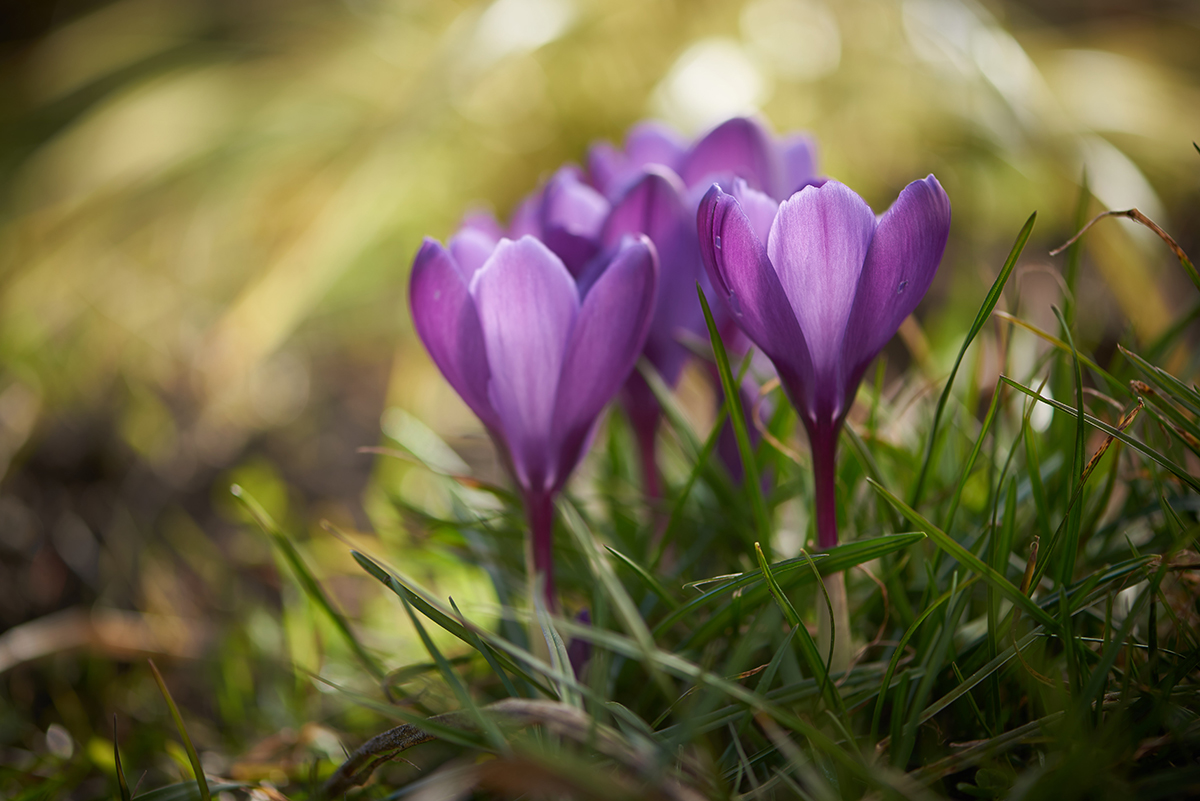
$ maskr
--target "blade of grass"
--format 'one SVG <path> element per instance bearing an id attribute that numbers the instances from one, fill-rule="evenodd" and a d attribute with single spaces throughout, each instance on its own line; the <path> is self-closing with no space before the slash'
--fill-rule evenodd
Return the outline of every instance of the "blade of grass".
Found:
<path id="1" fill-rule="evenodd" d="M 1029 413 L 1022 416 L 1022 435 L 1026 456 L 1027 468 L 1040 536 L 1048 543 L 1052 540 L 1053 534 L 1050 524 L 1050 513 L 1044 484 L 1042 478 L 1042 469 L 1040 457 L 1032 427 L 1029 422 Z M 1029 410 L 1031 412 L 1034 404 L 1030 403 Z"/>
<path id="2" fill-rule="evenodd" d="M 673 392 L 665 383 L 653 365 L 644 357 L 638 360 L 636 368 L 649 387 L 662 409 L 667 421 L 678 437 L 687 456 L 692 459 L 698 459 L 701 449 L 701 442 Z"/>
<path id="3" fill-rule="evenodd" d="M 1085 415 L 1086 422 L 1091 426 L 1100 430 L 1132 448 L 1164 468 L 1182 482 L 1195 491 L 1200 492 L 1200 481 L 1189 474 L 1186 470 L 1160 454 L 1151 447 L 1104 422 L 1089 415 Z M 1045 403 L 1068 414 L 1076 414 L 1076 409 L 1052 398 L 1048 398 L 1006 376 L 1001 376 L 1000 380 L 1006 383 L 1038 401 Z"/>
<path id="4" fill-rule="evenodd" d="M 1028 219 L 1020 231 L 1000 272 L 984 300 L 960 349 L 937 404 L 924 451 L 920 470 L 908 504 L 914 508 L 920 505 L 929 467 L 933 456 L 940 420 L 952 389 L 957 372 L 967 350 L 983 326 L 998 302 L 1002 292 L 1032 232 L 1036 218 L 1036 211 Z"/>
<path id="5" fill-rule="evenodd" d="M 947 532 L 952 530 L 953 521 L 959 505 L 962 493 L 993 422 L 998 408 L 1002 388 L 998 385 L 993 393 L 989 408 L 981 427 L 977 439 L 962 468 L 943 527 Z"/>
<path id="6" fill-rule="evenodd" d="M 1166 430 L 1196 455 L 1200 457 L 1200 426 L 1188 418 L 1155 389 L 1140 381 L 1132 381 L 1132 388 L 1135 394 L 1146 401 L 1145 410 Z"/>
<path id="7" fill-rule="evenodd" d="M 565 498 L 559 501 L 561 515 L 579 550 L 585 555 L 592 573 L 598 580 L 616 609 L 617 615 L 626 631 L 644 650 L 643 661 L 653 680 L 664 693 L 664 697 L 671 698 L 674 692 L 669 682 L 655 667 L 649 655 L 654 651 L 654 639 L 632 599 L 628 595 L 607 558 L 576 508 Z"/>
<path id="8" fill-rule="evenodd" d="M 381 680 L 386 672 L 375 658 L 369 654 L 353 632 L 348 621 L 334 606 L 290 539 L 286 536 L 262 506 L 240 486 L 235 484 L 229 490 L 243 505 L 271 540 L 288 564 L 305 594 L 329 617 L 352 651 L 374 679 Z"/>
<path id="9" fill-rule="evenodd" d="M 1101 704 L 1103 700 L 1101 694 L 1107 680 L 1107 676 L 1131 632 L 1141 612 L 1156 589 L 1156 582 L 1153 577 L 1147 587 L 1131 606 L 1121 626 L 1113 638 L 1101 652 L 1099 661 L 1093 669 L 1083 693 L 1078 696 L 1078 713 L 1084 718 L 1088 717 L 1087 711 L 1094 704 Z M 1161 577 L 1165 567 L 1160 567 L 1156 577 Z"/>
<path id="10" fill-rule="evenodd" d="M 200 759 L 187 731 L 180 712 L 161 674 L 152 659 L 147 659 L 153 676 L 167 704 L 171 716 L 179 732 L 195 777 L 195 782 L 200 795 L 201 801 L 211 801 L 211 793 Z"/>
<path id="11" fill-rule="evenodd" d="M 951 592 L 947 591 L 929 604 L 921 614 L 905 632 L 895 649 L 886 669 L 881 684 L 881 689 L 890 687 L 894 674 L 905 648 L 927 618 L 931 616 L 940 606 L 952 597 Z M 886 697 L 886 693 L 881 690 L 877 698 L 870 731 L 871 742 L 878 742 L 878 729 Z M 903 710 L 893 708 L 893 721 L 903 718 Z M 976 579 L 969 579 L 961 586 L 966 587 Z M 898 740 L 893 736 L 893 742 Z"/>
<path id="12" fill-rule="evenodd" d="M 473 629 L 465 625 L 465 619 L 451 596 L 448 600 L 452 608 L 458 617 L 459 621 L 476 651 L 482 654 L 489 666 L 498 677 L 509 697 L 521 697 L 505 671 L 498 662 L 493 649 L 482 641 Z"/>
<path id="13" fill-rule="evenodd" d="M 927 700 L 940 673 L 958 625 L 970 596 L 959 586 L 956 571 L 952 579 L 951 600 L 942 625 L 926 655 L 923 666 L 926 671 L 918 684 L 907 719 L 902 729 L 901 742 L 892 741 L 893 765 L 900 767 L 907 764 L 915 745 L 920 722 L 920 713 Z"/>
<path id="14" fill-rule="evenodd" d="M 1068 241 L 1058 248 L 1052 251 L 1050 255 L 1056 255 L 1079 240 L 1094 224 L 1107 217 L 1124 217 L 1132 220 L 1150 229 L 1171 249 L 1195 287 L 1200 291 L 1200 274 L 1186 254 L 1171 236 L 1163 229 L 1136 208 L 1124 210 L 1113 210 L 1102 212 L 1094 217 Z"/>
<path id="15" fill-rule="evenodd" d="M 745 423 L 746 417 L 742 408 L 739 387 L 735 382 L 725 348 L 702 287 L 697 281 L 697 291 L 705 318 L 723 390 L 729 410 L 729 421 L 733 428 L 744 472 L 743 486 L 749 494 L 759 542 L 766 543 L 766 553 L 770 555 L 771 526 L 759 476 L 757 463 Z"/>
<path id="16" fill-rule="evenodd" d="M 955 754 L 919 768 L 906 775 L 923 785 L 931 783 L 939 778 L 962 770 L 985 759 L 995 756 L 1027 740 L 1044 737 L 1046 727 L 1062 718 L 1064 713 L 1060 710 L 992 738 L 971 745 Z"/>
<path id="17" fill-rule="evenodd" d="M 1033 617 L 1050 630 L 1058 631 L 1057 622 L 1028 597 L 1023 594 L 1002 575 L 984 562 L 881 485 L 867 479 L 871 486 L 891 503 L 912 523 L 922 529 L 941 548 L 945 550 L 961 564 L 977 573 L 1015 603 L 1023 607 Z"/>
<path id="18" fill-rule="evenodd" d="M 708 469 L 709 458 L 719 439 L 721 429 L 728 414 L 728 404 L 724 403 L 716 416 L 712 430 L 699 453 L 686 481 L 675 500 L 662 535 L 656 548 L 651 563 L 652 569 L 657 569 L 676 533 L 681 513 L 693 488 L 701 474 L 720 472 Z"/>
<path id="19" fill-rule="evenodd" d="M 1016 317 L 1002 310 L 994 310 L 993 316 L 1030 332 L 1052 345 L 1058 350 L 1066 354 L 1071 354 L 1071 347 L 1067 342 L 1026 321 Z M 1080 362 L 1102 378 L 1114 390 L 1122 393 L 1125 389 L 1124 383 L 1110 372 L 1101 367 L 1093 360 L 1084 354 L 1075 353 Z"/>
<path id="20" fill-rule="evenodd" d="M 351 551 L 351 555 L 365 571 L 398 596 L 405 599 L 424 615 L 440 627 L 457 637 L 465 643 L 472 644 L 471 633 L 481 636 L 479 630 L 460 623 L 447 614 L 372 559 L 357 551 Z M 541 692 L 551 696 L 551 690 L 506 655 L 496 653 L 497 661 L 511 672 L 529 682 Z M 497 641 L 488 639 L 489 644 L 498 645 Z"/>
<path id="21" fill-rule="evenodd" d="M 1187 408 L 1192 414 L 1200 416 L 1200 395 L 1197 391 L 1166 371 L 1148 362 L 1144 358 L 1122 346 L 1118 345 L 1120 352 L 1133 363 L 1138 370 L 1146 377 L 1148 381 L 1174 400 Z"/>
<path id="22" fill-rule="evenodd" d="M 1072 336 L 1065 319 L 1057 308 L 1051 308 L 1059 321 L 1070 348 L 1076 397 L 1076 421 L 1074 445 L 1072 450 L 1071 487 L 1081 486 L 1084 470 L 1086 433 L 1084 399 L 1081 368 Z M 1060 559 L 1059 581 L 1062 586 L 1070 584 L 1073 579 L 1082 517 L 1082 503 L 1074 503 L 1068 511 L 1068 519 L 1064 543 Z M 1069 625 L 1069 619 L 1064 619 L 1064 625 Z"/>
<path id="23" fill-rule="evenodd" d="M 1011 646 L 991 660 L 965 680 L 958 676 L 959 685 L 925 708 L 918 717 L 919 722 L 923 723 L 949 706 L 980 683 L 996 672 L 1016 656 L 1016 650 Z M 1041 628 L 1036 628 L 1024 636 L 1018 643 L 1018 647 L 1023 649 L 1036 638 L 1040 636 Z"/>
<path id="24" fill-rule="evenodd" d="M 668 609 L 675 610 L 679 608 L 679 602 L 671 596 L 664 586 L 648 571 L 631 558 L 609 545 L 605 545 L 606 550 L 632 571 L 646 586 L 653 594 L 661 600 Z"/>
<path id="25" fill-rule="evenodd" d="M 767 601 L 769 593 L 759 572 L 729 575 L 727 582 L 686 603 L 654 626 L 653 633 L 657 638 L 682 620 L 694 620 L 700 617 L 700 611 L 711 603 L 737 593 L 743 605 L 753 608 Z M 824 554 L 815 554 L 810 556 L 817 564 L 821 575 L 828 575 L 908 547 L 926 537 L 923 533 L 915 532 L 889 535 L 837 546 Z M 773 575 L 786 592 L 814 580 L 806 568 L 809 561 L 801 556 L 773 564 Z M 690 633 L 688 641 L 694 644 L 701 644 L 727 627 L 733 612 L 731 602 L 726 600 L 721 607 Z"/>
<path id="26" fill-rule="evenodd" d="M 486 748 L 486 743 L 479 737 L 478 733 L 465 728 L 460 729 L 445 722 L 441 722 L 435 717 L 427 717 L 406 706 L 382 701 L 375 697 L 360 693 L 320 675 L 308 673 L 309 678 L 334 690 L 357 705 L 381 715 L 382 717 L 418 727 L 439 739 L 469 749 Z M 140 797 L 134 801 L 140 801 Z"/>
<path id="27" fill-rule="evenodd" d="M 425 648 L 436 664 L 443 678 L 454 694 L 462 708 L 466 710 L 475 721 L 497 752 L 502 754 L 508 752 L 508 746 L 496 723 L 479 709 L 459 677 L 445 657 L 433 642 L 407 598 L 402 595 L 400 597 L 405 610 Z"/>
<path id="28" fill-rule="evenodd" d="M 848 421 L 843 425 L 842 434 L 844 440 L 854 454 L 860 465 L 864 474 L 883 484 L 883 477 L 877 462 L 864 441 Z M 886 516 L 888 524 L 893 531 L 900 528 L 900 519 L 889 505 L 884 504 L 881 508 Z"/>
<path id="29" fill-rule="evenodd" d="M 573 671 L 565 643 L 552 618 L 544 600 L 544 593 L 540 591 L 533 594 L 536 617 L 546 642 L 554 675 L 550 677 L 556 687 L 558 699 L 564 703 L 582 711 L 582 695 L 573 679 Z M 562 680 L 569 676 L 572 680 Z"/>
<path id="30" fill-rule="evenodd" d="M 805 736 L 812 744 L 869 786 L 874 787 L 887 787 L 891 777 L 874 774 L 839 744 L 815 726 L 779 704 L 775 703 L 734 681 L 712 673 L 674 653 L 656 649 L 652 656 L 664 671 L 680 679 L 715 688 L 732 699 L 768 715 L 782 725 Z M 631 658 L 637 658 L 641 653 L 640 648 L 630 639 L 614 632 L 593 629 L 565 619 L 562 623 L 563 630 Z"/>
<path id="31" fill-rule="evenodd" d="M 793 626 L 787 633 L 773 655 L 771 660 L 764 670 L 755 686 L 755 691 L 760 694 L 765 693 L 770 690 L 771 685 L 785 657 L 789 651 L 793 640 L 796 636 L 799 627 Z"/>
<path id="32" fill-rule="evenodd" d="M 120 755 L 117 732 L 117 717 L 114 713 L 113 718 L 113 730 L 114 734 L 113 743 L 115 772 L 117 776 L 119 793 L 121 801 L 131 801 L 131 794 L 125 777 Z"/>
<path id="33" fill-rule="evenodd" d="M 998 531 L 993 531 L 988 539 L 989 563 L 1001 575 L 1006 575 L 1009 555 L 1011 551 L 1014 537 L 1017 500 L 1017 477 L 1009 479 L 1003 519 Z M 988 654 L 993 660 L 998 656 L 1001 634 L 1000 629 L 1000 616 L 1001 598 L 995 587 L 989 584 L 987 588 L 987 635 Z M 998 729 L 1000 716 L 1000 686 L 998 681 L 993 679 L 988 685 L 988 715 L 990 728 L 994 731 Z"/>
<path id="34" fill-rule="evenodd" d="M 830 709 L 844 716 L 845 708 L 839 692 L 829 677 L 827 664 L 822 658 L 816 645 L 800 617 L 772 574 L 764 553 L 756 543 L 756 555 L 765 583 L 784 616 L 786 622 L 797 631 L 797 643 L 812 675 L 819 680 L 822 692 Z"/>

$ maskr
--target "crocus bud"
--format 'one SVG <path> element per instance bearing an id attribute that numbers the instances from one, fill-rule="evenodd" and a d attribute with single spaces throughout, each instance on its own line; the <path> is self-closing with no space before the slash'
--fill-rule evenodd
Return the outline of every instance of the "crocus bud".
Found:
<path id="1" fill-rule="evenodd" d="M 704 263 L 714 286 L 742 330 L 772 360 L 786 392 L 806 428 L 812 452 L 818 546 L 827 550 L 838 542 L 835 497 L 837 437 L 866 368 L 924 296 L 933 278 L 947 241 L 951 214 L 947 195 L 932 175 L 905 188 L 890 209 L 877 219 L 865 202 L 848 187 L 833 181 L 806 186 L 781 204 L 739 181 L 729 195 L 713 184 L 699 206 L 698 226 Z M 844 572 L 822 578 L 829 605 L 821 601 L 818 616 L 818 648 L 832 651 L 831 669 L 836 673 L 847 669 L 850 656 L 849 617 Z"/>
<path id="2" fill-rule="evenodd" d="M 713 284 L 742 330 L 773 361 L 783 386 L 807 430 L 813 453 L 818 542 L 823 549 L 838 544 L 834 497 L 835 448 L 839 432 L 865 370 L 928 290 L 943 254 L 949 231 L 951 205 L 934 176 L 907 185 L 891 208 L 877 219 L 863 199 L 835 180 L 805 187 L 780 205 L 741 182 L 730 195 L 714 184 L 699 205 L 698 224 L 703 259 Z"/>
<path id="3" fill-rule="evenodd" d="M 427 238 L 414 260 L 410 288 L 410 301 L 415 328 L 440 371 L 491 433 L 523 494 L 530 522 L 532 563 L 550 608 L 555 606 L 551 551 L 553 499 L 586 451 L 597 416 L 628 377 L 643 346 L 654 306 L 658 269 L 654 247 L 647 238 L 624 238 L 584 292 L 561 260 L 540 241 L 528 235 L 514 242 L 502 237 L 485 259 L 478 260 L 487 233 L 474 227 L 455 236 L 449 249 Z"/>

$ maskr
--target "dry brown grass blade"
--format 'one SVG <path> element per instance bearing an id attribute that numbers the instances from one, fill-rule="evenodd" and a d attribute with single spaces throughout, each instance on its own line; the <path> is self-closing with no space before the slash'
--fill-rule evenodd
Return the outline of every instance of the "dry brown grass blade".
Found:
<path id="1" fill-rule="evenodd" d="M 1200 290 L 1200 275 L 1187 255 L 1174 239 L 1162 228 L 1136 208 L 1124 210 L 1112 210 L 1103 212 L 1095 216 L 1064 244 L 1050 252 L 1050 256 L 1056 256 L 1068 248 L 1078 240 L 1096 223 L 1100 220 L 1107 217 L 1124 217 L 1135 221 L 1148 228 L 1161 238 L 1173 252 L 1184 268 L 1194 285 Z"/>
<path id="2" fill-rule="evenodd" d="M 558 702 L 515 698 L 508 698 L 481 708 L 494 716 L 503 725 L 515 728 L 540 725 L 561 737 L 587 745 L 640 775 L 651 775 L 657 764 L 654 754 L 636 748 L 615 731 L 594 721 L 581 710 Z M 436 739 L 435 735 L 413 724 L 404 724 L 373 737 L 357 749 L 326 782 L 324 792 L 326 798 L 335 798 L 368 780 L 375 769 L 409 748 Z M 470 729 L 475 727 L 475 721 L 465 712 L 457 711 L 430 718 L 432 722 L 456 728 Z M 680 785 L 672 785 L 679 793 L 668 792 L 666 780 L 660 787 L 670 797 L 681 799 L 695 796 Z"/>
<path id="3" fill-rule="evenodd" d="M 147 655 L 163 655 L 178 658 L 197 658 L 204 654 L 209 636 L 204 622 L 111 609 L 98 609 L 71 608 L 24 623 L 0 634 L 0 675 L 16 666 L 64 651 L 85 648 L 114 657 L 124 658 Z"/>

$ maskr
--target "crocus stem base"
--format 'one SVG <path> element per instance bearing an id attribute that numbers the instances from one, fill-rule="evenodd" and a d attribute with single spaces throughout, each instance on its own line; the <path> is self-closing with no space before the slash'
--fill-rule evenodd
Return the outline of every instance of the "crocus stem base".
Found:
<path id="1" fill-rule="evenodd" d="M 528 574 L 531 586 L 531 597 L 540 589 L 547 611 L 557 612 L 558 606 L 553 574 L 553 532 L 554 512 L 553 495 L 547 492 L 531 492 L 526 495 L 525 501 L 529 530 L 527 554 Z"/>
<path id="2" fill-rule="evenodd" d="M 838 545 L 838 535 L 836 511 L 836 446 L 841 426 L 840 422 L 832 424 L 820 424 L 809 427 L 809 437 L 813 460 L 814 493 L 818 547 L 823 551 Z"/>
<path id="3" fill-rule="evenodd" d="M 833 646 L 833 651 L 829 669 L 832 674 L 842 673 L 849 668 L 851 649 L 849 615 L 844 572 L 839 572 L 822 577 L 825 592 L 818 594 L 817 602 L 818 612 L 818 648 L 822 659 L 829 659 L 831 638 Z M 825 598 L 828 594 L 828 606 Z"/>

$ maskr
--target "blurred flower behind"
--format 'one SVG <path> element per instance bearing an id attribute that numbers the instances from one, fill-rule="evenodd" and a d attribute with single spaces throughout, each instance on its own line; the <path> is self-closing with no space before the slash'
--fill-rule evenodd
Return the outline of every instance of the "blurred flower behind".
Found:
<path id="1" fill-rule="evenodd" d="M 691 136 L 730 114 L 760 113 L 779 131 L 810 130 L 822 144 L 822 172 L 854 186 L 873 207 L 883 208 L 913 174 L 937 173 L 956 204 L 952 244 L 920 325 L 892 346 L 898 361 L 915 360 L 932 378 L 942 374 L 970 305 L 951 302 L 985 284 L 1030 208 L 1039 209 L 1039 241 L 1027 250 L 1028 272 L 1057 268 L 1039 254 L 1066 238 L 1082 173 L 1103 206 L 1143 209 L 1195 251 L 1200 172 L 1191 142 L 1200 128 L 1200 31 L 1163 12 L 1149 13 L 1136 4 L 976 3 L 969 0 L 759 0 L 695 3 L 625 0 L 373 0 L 213 3 L 196 0 L 99 0 L 83 4 L 17 4 L 0 68 L 0 470 L 0 496 L 39 532 L 54 529 L 62 503 L 33 498 L 48 474 L 85 513 L 77 516 L 101 542 L 130 527 L 150 541 L 172 527 L 214 533 L 229 522 L 210 509 L 232 470 L 267 468 L 299 494 L 280 501 L 303 521 L 324 517 L 404 535 L 374 502 L 382 484 L 423 499 L 422 479 L 354 452 L 378 441 L 381 414 L 404 411 L 448 439 L 478 471 L 492 460 L 478 425 L 418 346 L 403 308 L 408 266 L 423 234 L 446 238 L 471 203 L 489 203 L 500 218 L 562 162 L 581 162 L 592 140 L 618 141 L 635 120 L 654 115 Z M 1079 303 L 1094 311 L 1079 321 L 1090 344 L 1111 342 L 1126 325 L 1151 338 L 1177 313 L 1179 276 L 1160 246 L 1130 226 L 1098 227 L 1088 242 Z M 74 482 L 88 480 L 80 427 L 100 431 L 95 448 L 114 472 L 107 503 L 84 505 Z M 1015 289 L 1035 319 L 1061 300 L 1057 282 L 1032 280 Z M 103 589 L 131 569 L 123 557 L 96 556 L 97 572 L 70 579 Z M 1031 336 L 1013 335 L 1013 359 L 1033 364 L 1039 346 Z M 14 620 L 68 603 L 49 592 L 45 604 L 11 613 Z M 37 546 L 11 543 L 28 563 Z"/>

